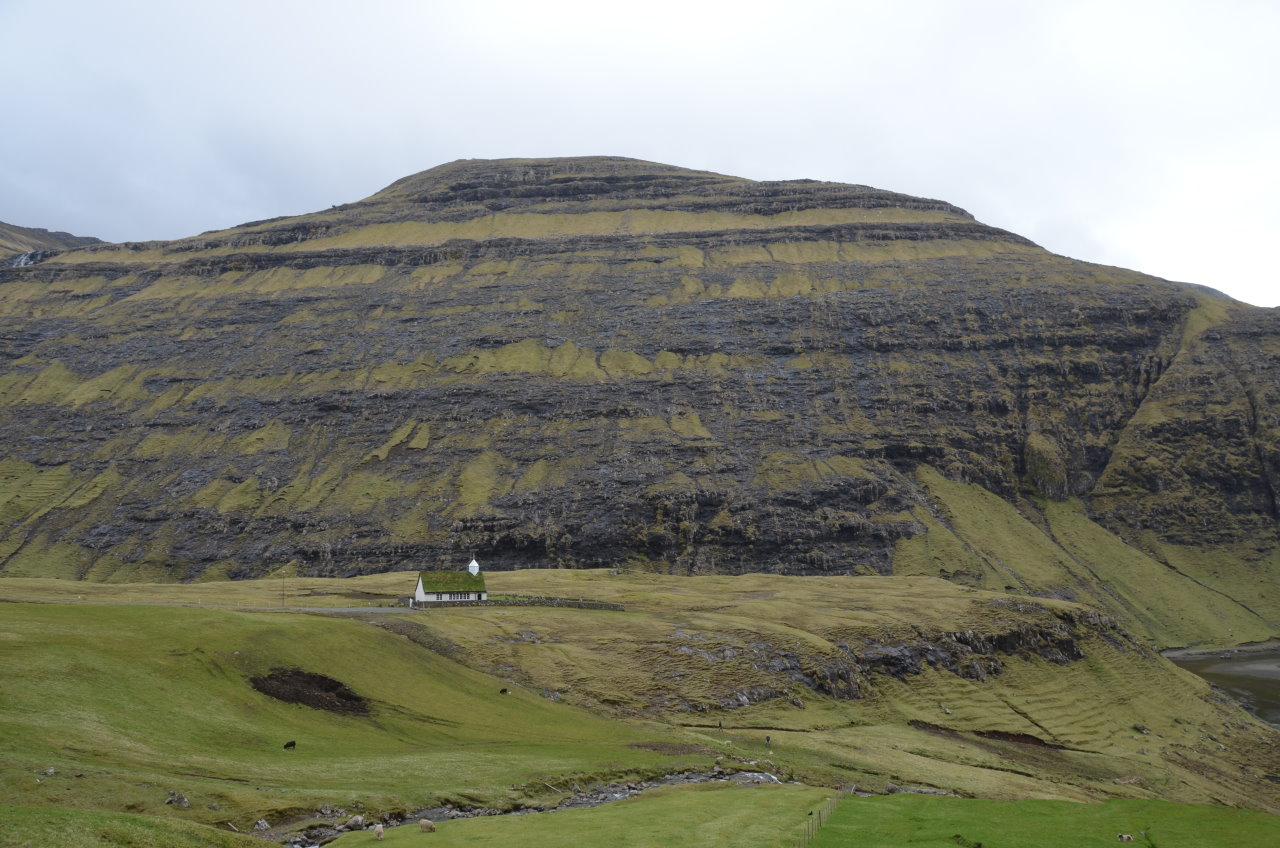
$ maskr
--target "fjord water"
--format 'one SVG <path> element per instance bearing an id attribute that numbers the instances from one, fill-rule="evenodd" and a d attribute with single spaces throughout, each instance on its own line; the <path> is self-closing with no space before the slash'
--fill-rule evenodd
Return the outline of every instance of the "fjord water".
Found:
<path id="1" fill-rule="evenodd" d="M 1280 726 L 1280 649 L 1238 655 L 1174 659 L 1175 663 L 1225 690 L 1248 710 L 1269 723 Z"/>

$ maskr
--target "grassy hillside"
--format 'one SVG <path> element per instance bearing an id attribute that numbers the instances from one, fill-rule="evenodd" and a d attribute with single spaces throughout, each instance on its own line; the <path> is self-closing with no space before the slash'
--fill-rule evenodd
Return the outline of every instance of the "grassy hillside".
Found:
<path id="1" fill-rule="evenodd" d="M 592 598 L 625 604 L 622 612 L 550 607 L 483 607 L 401 612 L 383 606 L 412 587 L 414 573 L 336 580 L 301 578 L 179 586 L 12 579 L 0 581 L 5 674 L 0 680 L 0 802 L 29 810 L 52 808 L 154 815 L 223 828 L 320 820 L 323 806 L 380 814 L 451 803 L 503 808 L 556 804 L 578 787 L 689 768 L 763 769 L 819 788 L 851 783 L 878 793 L 905 786 L 997 799 L 1166 799 L 1280 810 L 1280 796 L 1271 788 L 1277 735 L 1095 613 L 1067 602 L 1021 598 L 929 578 L 673 577 L 583 570 L 490 572 L 490 592 Z M 331 712 L 268 697 L 250 683 L 275 669 L 297 669 L 337 680 L 367 704 L 367 714 Z M 782 813 L 817 796 L 780 794 L 778 813 L 736 794 L 712 802 L 781 839 L 797 819 Z M 286 604 L 341 603 L 371 610 L 359 615 L 220 608 L 211 605 L 277 606 L 283 588 Z M 554 839 L 557 825 L 451 823 L 449 827 L 525 827 Z M 621 811 L 614 828 L 621 835 L 646 813 Z M 675 789 L 666 803 L 700 805 Z M 189 808 L 166 803 L 171 791 L 189 799 Z M 653 830 L 654 845 L 670 831 Z"/>
<path id="2" fill-rule="evenodd" d="M 1086 506 L 1077 499 L 1023 501 L 1015 505 L 978 486 L 952 481 L 925 464 L 916 473 L 930 500 L 913 510 L 926 532 L 900 541 L 894 559 L 897 574 L 927 574 L 978 587 L 1074 600 L 1116 617 L 1132 632 L 1143 634 L 1162 647 L 1264 641 L 1280 633 L 1280 559 L 1255 549 L 1158 546 L 1149 552 L 1128 543 L 1089 517 Z M 1241 582 L 1247 574 L 1251 591 L 1245 593 Z"/>
<path id="3" fill-rule="evenodd" d="M 896 781 L 996 798 L 1032 797 L 1094 799 L 1103 797 L 1246 798 L 1261 788 L 1256 775 L 1275 771 L 1268 758 L 1275 733 L 1214 696 L 1203 682 L 1178 669 L 1106 621 L 1071 603 L 1042 599 L 1035 602 L 928 578 L 782 578 L 760 575 L 684 578 L 579 571 L 524 571 L 490 575 L 491 590 L 592 597 L 625 603 L 626 613 L 537 608 L 440 610 L 404 617 L 407 626 L 455 648 L 462 661 L 576 703 L 620 715 L 662 715 L 697 732 L 702 742 L 751 759 L 769 758 L 813 782 L 835 785 L 853 780 L 874 790 Z M 1220 738 L 1235 751 L 1205 770 L 1185 759 L 1225 755 L 1209 737 Z M 1032 736 L 1045 745 L 1005 741 Z"/>
<path id="4" fill-rule="evenodd" d="M 261 816 L 273 824 L 325 805 L 402 809 L 447 799 L 505 804 L 528 800 L 522 787 L 551 775 L 662 771 L 682 761 L 650 750 L 665 735 L 642 725 L 622 725 L 520 690 L 500 696 L 501 684 L 389 633 L 360 623 L 305 615 L 254 614 L 175 607 L 5 604 L 3 643 L 6 673 L 0 681 L 0 744 L 7 753 L 0 775 L 0 798 L 9 803 L 166 814 L 211 824 L 232 821 L 246 831 Z M 368 716 L 338 714 L 272 698 L 252 689 L 249 680 L 277 668 L 299 668 L 338 680 L 371 703 Z M 179 812 L 166 803 L 169 788 L 186 795 L 192 806 Z M 707 755 L 683 758 L 707 763 Z"/>

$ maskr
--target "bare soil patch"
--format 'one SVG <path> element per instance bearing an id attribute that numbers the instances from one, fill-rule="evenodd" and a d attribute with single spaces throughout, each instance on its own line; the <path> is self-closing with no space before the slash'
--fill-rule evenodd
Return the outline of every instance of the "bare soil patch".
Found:
<path id="1" fill-rule="evenodd" d="M 264 675 L 251 678 L 249 682 L 257 691 L 282 701 L 301 704 L 313 708 L 348 715 L 368 715 L 370 711 L 369 702 L 339 681 L 329 677 L 295 668 L 276 668 Z"/>

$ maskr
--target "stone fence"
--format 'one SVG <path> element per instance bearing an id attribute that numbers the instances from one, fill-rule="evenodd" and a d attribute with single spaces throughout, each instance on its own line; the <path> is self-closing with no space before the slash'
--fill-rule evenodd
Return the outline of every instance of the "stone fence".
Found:
<path id="1" fill-rule="evenodd" d="M 500 597 L 482 601 L 470 600 L 444 601 L 434 601 L 416 604 L 411 598 L 405 600 L 407 604 L 413 610 L 423 610 L 439 608 L 469 607 L 520 606 L 542 606 L 621 611 L 625 610 L 624 604 L 595 600 L 552 597 L 548 596 L 504 595 Z"/>

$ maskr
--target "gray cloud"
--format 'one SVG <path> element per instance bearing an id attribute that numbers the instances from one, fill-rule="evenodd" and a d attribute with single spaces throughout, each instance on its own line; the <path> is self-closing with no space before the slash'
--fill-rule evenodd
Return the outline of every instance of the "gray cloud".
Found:
<path id="1" fill-rule="evenodd" d="M 256 219 L 306 212 L 368 195 L 401 176 L 456 158 L 614 153 L 761 179 L 805 177 L 853 182 L 950 200 L 986 221 L 1026 235 L 1056 252 L 1216 287 L 1250 303 L 1277 305 L 1280 291 L 1267 251 L 1280 222 L 1273 200 L 1280 185 L 1279 149 L 1280 11 L 1267 2 L 944 2 L 651 2 L 631 5 L 578 2 L 365 3 L 228 1 L 218 4 L 10 0 L 0 5 L 0 70 L 12 84 L 0 146 L 0 220 L 120 240 L 168 239 Z"/>

